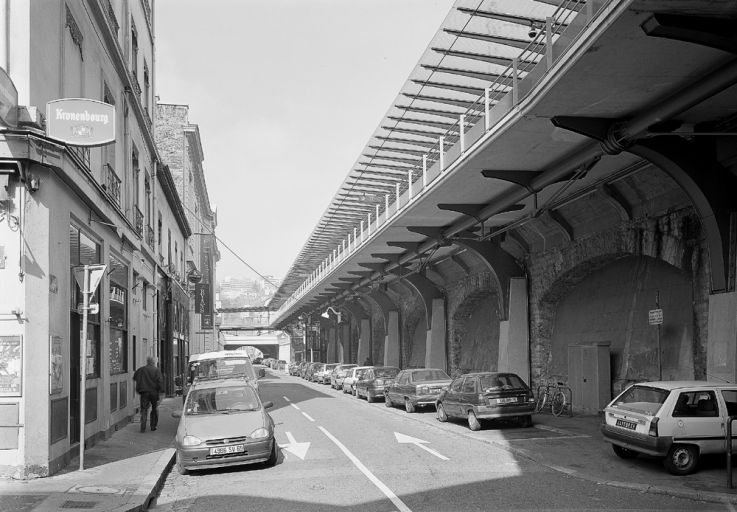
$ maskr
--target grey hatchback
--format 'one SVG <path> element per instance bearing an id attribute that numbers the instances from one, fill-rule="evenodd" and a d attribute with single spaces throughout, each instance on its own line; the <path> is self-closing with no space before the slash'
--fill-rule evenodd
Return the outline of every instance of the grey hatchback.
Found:
<path id="1" fill-rule="evenodd" d="M 534 400 L 532 392 L 525 382 L 517 375 L 513 373 L 501 373 L 486 372 L 465 374 L 455 378 L 449 387 L 441 392 L 436 401 L 437 419 L 443 423 L 452 417 L 467 419 L 470 430 L 479 430 L 481 426 L 480 420 L 489 419 L 510 418 L 516 420 L 524 427 L 532 426 L 532 415 L 534 411 Z"/>

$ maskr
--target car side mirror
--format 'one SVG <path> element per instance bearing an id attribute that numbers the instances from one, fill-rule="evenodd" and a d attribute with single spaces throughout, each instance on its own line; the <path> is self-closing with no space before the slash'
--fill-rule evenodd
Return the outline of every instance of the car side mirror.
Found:
<path id="1" fill-rule="evenodd" d="M 274 403 L 272 401 L 262 402 L 263 407 L 266 409 L 272 408 L 274 405 Z"/>
<path id="2" fill-rule="evenodd" d="M 265 369 L 261 368 L 259 368 L 258 371 L 258 378 L 262 378 L 266 376 L 266 374 Z"/>
<path id="3" fill-rule="evenodd" d="M 171 416 L 174 418 L 181 418 L 182 414 L 182 412 L 180 411 L 175 411 L 171 413 Z"/>

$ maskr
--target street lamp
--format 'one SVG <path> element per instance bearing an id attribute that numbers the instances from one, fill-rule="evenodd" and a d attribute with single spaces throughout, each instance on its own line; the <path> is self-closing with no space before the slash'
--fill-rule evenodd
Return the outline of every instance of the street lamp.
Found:
<path id="1" fill-rule="evenodd" d="M 328 306 L 326 310 L 326 311 L 321 314 L 321 317 L 328 319 L 330 318 L 330 312 L 337 316 L 337 323 L 341 323 L 341 312 L 335 309 L 330 306 Z"/>

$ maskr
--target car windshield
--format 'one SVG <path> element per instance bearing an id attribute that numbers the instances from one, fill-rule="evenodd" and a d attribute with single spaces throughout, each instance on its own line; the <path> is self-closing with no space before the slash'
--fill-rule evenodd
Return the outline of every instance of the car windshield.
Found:
<path id="1" fill-rule="evenodd" d="M 479 377 L 479 382 L 483 392 L 488 392 L 512 389 L 523 389 L 527 387 L 520 377 L 514 374 L 486 374 Z"/>
<path id="2" fill-rule="evenodd" d="M 369 369 L 362 369 L 360 370 L 356 370 L 354 374 L 355 378 L 358 380 L 359 380 L 365 375 L 368 370 Z"/>
<path id="3" fill-rule="evenodd" d="M 394 378 L 398 374 L 399 370 L 398 368 L 379 368 L 374 370 L 375 377 L 380 378 Z"/>
<path id="4" fill-rule="evenodd" d="M 193 376 L 199 379 L 218 378 L 230 378 L 245 377 L 252 380 L 256 380 L 256 376 L 252 366 L 247 358 L 239 358 L 229 357 L 225 358 L 207 359 L 195 362 L 190 365 Z"/>
<path id="5" fill-rule="evenodd" d="M 189 394 L 184 408 L 186 415 L 193 415 L 240 412 L 260 410 L 260 402 L 254 390 L 249 386 L 228 386 L 226 387 L 215 387 L 195 389 Z"/>
<path id="6" fill-rule="evenodd" d="M 450 378 L 444 371 L 437 369 L 426 369 L 424 370 L 419 370 L 412 373 L 412 378 L 413 382 L 418 382 L 440 380 L 449 380 Z"/>
<path id="7" fill-rule="evenodd" d="M 626 391 L 614 402 L 613 406 L 622 409 L 651 416 L 655 416 L 669 394 L 669 391 L 651 386 L 634 385 Z"/>

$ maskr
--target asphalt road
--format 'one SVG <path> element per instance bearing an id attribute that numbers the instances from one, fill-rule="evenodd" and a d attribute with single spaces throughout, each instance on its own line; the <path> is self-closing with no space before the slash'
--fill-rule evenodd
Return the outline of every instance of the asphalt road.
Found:
<path id="1" fill-rule="evenodd" d="M 511 425 L 469 434 L 463 423 L 437 423 L 434 409 L 421 410 L 411 418 L 400 408 L 386 408 L 382 401 L 372 404 L 322 385 L 273 372 L 260 383 L 262 400 L 275 403 L 270 412 L 277 425 L 276 434 L 281 450 L 277 465 L 269 469 L 259 465 L 193 472 L 183 476 L 172 470 L 152 510 L 163 511 L 329 511 L 366 512 L 403 511 L 583 510 L 735 510 L 728 505 L 714 504 L 614 488 L 571 477 L 517 456 L 501 448 L 477 439 L 477 435 L 522 439 L 561 434 L 533 428 L 526 429 Z"/>

